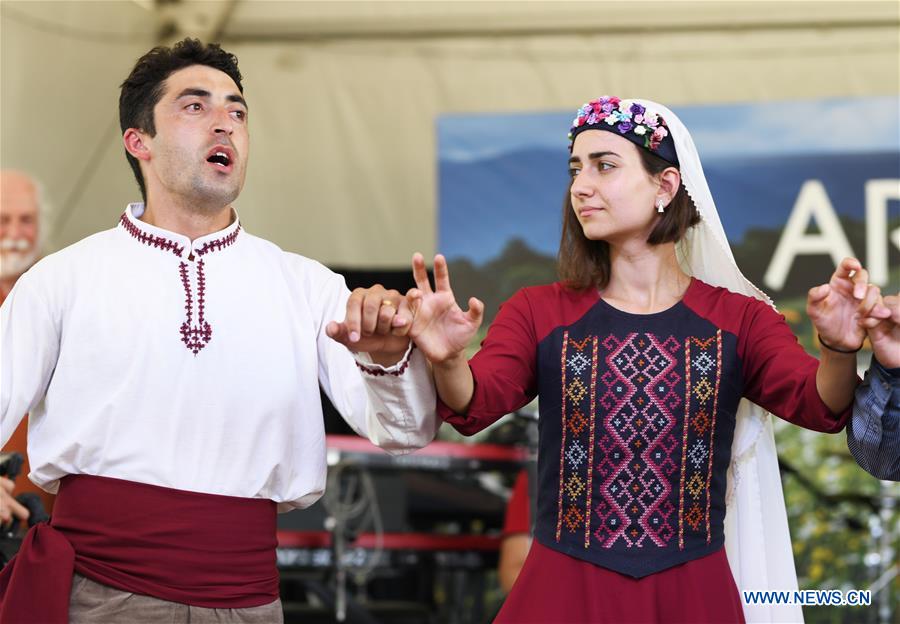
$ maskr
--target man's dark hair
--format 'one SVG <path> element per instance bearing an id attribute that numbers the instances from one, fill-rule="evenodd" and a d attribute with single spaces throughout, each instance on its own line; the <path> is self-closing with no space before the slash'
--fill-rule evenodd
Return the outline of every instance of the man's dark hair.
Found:
<path id="1" fill-rule="evenodd" d="M 242 81 L 236 56 L 226 52 L 216 43 L 204 44 L 196 39 L 187 38 L 170 47 L 158 46 L 139 58 L 131 72 L 121 86 L 119 105 L 120 128 L 123 133 L 129 128 L 136 128 L 154 137 L 156 133 L 153 110 L 163 94 L 165 82 L 172 73 L 192 65 L 204 65 L 225 72 L 234 82 L 243 94 Z M 146 202 L 146 188 L 138 160 L 126 151 L 126 157 L 136 177 L 142 196 Z"/>

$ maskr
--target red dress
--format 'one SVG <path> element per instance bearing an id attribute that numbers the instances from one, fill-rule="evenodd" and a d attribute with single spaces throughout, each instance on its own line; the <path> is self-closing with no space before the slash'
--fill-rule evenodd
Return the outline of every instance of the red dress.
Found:
<path id="1" fill-rule="evenodd" d="M 739 595 L 729 567 L 724 548 L 710 555 L 637 579 L 558 552 L 535 540 L 522 569 L 495 622 L 509 624 L 650 623 L 660 622 L 709 623 L 744 622 Z"/>
<path id="2" fill-rule="evenodd" d="M 834 415 L 820 399 L 816 386 L 817 361 L 800 347 L 783 318 L 763 302 L 694 280 L 680 303 L 659 313 L 640 315 L 620 311 L 602 300 L 596 290 L 571 291 L 558 284 L 524 289 L 503 305 L 480 350 L 469 363 L 476 387 L 467 413 L 461 416 L 439 404 L 440 415 L 465 435 L 473 433 L 540 396 L 535 537 L 532 549 L 497 621 L 504 622 L 743 622 L 741 601 L 723 549 L 727 475 L 739 401 L 743 396 L 790 422 L 818 431 L 835 432 L 842 430 L 851 412 Z"/>

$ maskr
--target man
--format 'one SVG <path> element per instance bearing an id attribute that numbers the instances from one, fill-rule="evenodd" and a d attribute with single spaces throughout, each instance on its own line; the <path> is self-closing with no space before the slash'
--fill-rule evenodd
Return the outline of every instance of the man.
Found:
<path id="1" fill-rule="evenodd" d="M 38 188 L 33 179 L 23 172 L 3 169 L 0 173 L 0 238 L 0 303 L 5 300 L 16 281 L 37 260 L 39 253 L 39 228 L 40 206 Z"/>
<path id="2" fill-rule="evenodd" d="M 847 440 L 850 451 L 860 466 L 875 477 L 887 480 L 900 481 L 900 295 L 883 297 L 883 305 L 875 305 L 870 316 L 861 322 L 866 325 L 873 352 L 872 362 L 863 382 L 856 392 L 852 417 L 847 429 Z"/>
<path id="3" fill-rule="evenodd" d="M 326 466 L 319 384 L 353 428 L 387 450 L 402 451 L 426 445 L 436 433 L 435 394 L 425 361 L 403 335 L 412 317 L 399 293 L 378 287 L 348 293 L 342 279 L 314 261 L 286 252 L 244 231 L 231 205 L 243 186 L 249 146 L 249 114 L 235 57 L 214 46 L 186 39 L 171 48 L 155 48 L 139 60 L 120 90 L 120 117 L 124 146 L 145 202 L 129 205 L 116 228 L 101 232 L 42 260 L 21 278 L 2 309 L 2 432 L 15 425 L 21 414 L 30 410 L 32 478 L 58 495 L 51 525 L 39 525 L 28 534 L 17 558 L 0 576 L 0 621 L 198 621 L 281 622 L 274 540 L 276 512 L 309 506 L 323 494 Z M 356 361 L 344 343 L 360 353 Z"/>
<path id="4" fill-rule="evenodd" d="M 38 258 L 40 251 L 40 195 L 36 182 L 24 172 L 3 169 L 0 173 L 0 305 L 5 300 L 16 281 Z M 13 495 L 14 483 L 9 479 L 0 476 L 0 525 L 5 525 L 15 518 L 24 523 L 29 517 L 29 511 L 16 501 Z M 48 512 L 52 507 L 53 496 L 43 491 L 23 476 L 29 473 L 27 458 L 22 467 L 22 476 L 17 483 L 17 494 L 32 492 L 38 494 Z M 18 452 L 25 456 L 27 447 L 27 422 L 23 421 L 9 439 L 8 443 L 3 447 L 3 452 Z"/>

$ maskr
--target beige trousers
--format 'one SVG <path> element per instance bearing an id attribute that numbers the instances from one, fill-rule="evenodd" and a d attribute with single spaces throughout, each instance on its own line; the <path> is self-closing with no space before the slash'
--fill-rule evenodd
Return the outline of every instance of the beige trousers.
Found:
<path id="1" fill-rule="evenodd" d="M 125 592 L 95 582 L 76 573 L 73 578 L 69 612 L 70 624 L 261 624 L 283 624 L 283 614 L 280 600 L 257 607 L 234 609 L 221 609 L 205 608 L 170 602 L 147 596 Z"/>

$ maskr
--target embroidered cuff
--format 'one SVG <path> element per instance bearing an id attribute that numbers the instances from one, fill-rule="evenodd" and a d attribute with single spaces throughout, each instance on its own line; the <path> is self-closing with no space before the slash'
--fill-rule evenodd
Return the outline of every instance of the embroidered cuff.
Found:
<path id="1" fill-rule="evenodd" d="M 389 367 L 385 367 L 379 364 L 375 363 L 369 354 L 364 352 L 355 353 L 354 356 L 358 368 L 364 373 L 375 376 L 383 376 L 388 375 L 398 377 L 402 375 L 408 368 L 412 351 L 415 347 L 414 343 L 411 339 L 409 345 L 401 360 Z"/>

